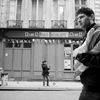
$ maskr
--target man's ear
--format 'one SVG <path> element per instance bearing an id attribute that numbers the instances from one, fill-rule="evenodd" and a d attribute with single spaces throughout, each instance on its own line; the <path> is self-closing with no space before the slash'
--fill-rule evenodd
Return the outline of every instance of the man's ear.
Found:
<path id="1" fill-rule="evenodd" d="M 93 14 L 88 18 L 92 21 L 95 21 L 95 15 Z"/>

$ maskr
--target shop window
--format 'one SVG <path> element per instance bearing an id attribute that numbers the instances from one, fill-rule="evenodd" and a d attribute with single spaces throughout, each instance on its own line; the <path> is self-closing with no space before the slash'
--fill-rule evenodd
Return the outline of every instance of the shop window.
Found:
<path id="1" fill-rule="evenodd" d="M 14 43 L 14 47 L 17 48 L 21 47 L 21 43 Z"/>
<path id="2" fill-rule="evenodd" d="M 20 48 L 21 47 L 21 43 L 20 40 L 14 39 L 16 40 L 12 40 L 14 44 L 15 49 L 16 48 Z"/>
<path id="3" fill-rule="evenodd" d="M 79 44 L 74 44 L 73 46 L 73 50 L 79 47 Z"/>
<path id="4" fill-rule="evenodd" d="M 64 44 L 64 70 L 71 70 L 71 45 L 69 44 Z"/>
<path id="5" fill-rule="evenodd" d="M 24 40 L 23 48 L 31 48 L 32 46 L 31 40 Z"/>
<path id="6" fill-rule="evenodd" d="M 70 47 L 72 45 L 68 44 L 64 44 L 64 47 Z"/>
<path id="7" fill-rule="evenodd" d="M 24 43 L 24 48 L 31 48 L 31 43 Z"/>
<path id="8" fill-rule="evenodd" d="M 5 47 L 10 48 L 12 48 L 13 47 L 13 43 L 9 42 L 6 42 L 5 45 Z"/>
<path id="9" fill-rule="evenodd" d="M 71 70 L 71 60 L 69 59 L 64 59 L 64 70 Z"/>
<path id="10" fill-rule="evenodd" d="M 71 45 L 69 44 L 64 44 L 64 57 L 66 58 L 70 58 L 71 56 Z"/>
<path id="11" fill-rule="evenodd" d="M 7 39 L 5 43 L 5 47 L 10 48 L 14 47 L 13 46 L 13 42 L 9 39 Z"/>

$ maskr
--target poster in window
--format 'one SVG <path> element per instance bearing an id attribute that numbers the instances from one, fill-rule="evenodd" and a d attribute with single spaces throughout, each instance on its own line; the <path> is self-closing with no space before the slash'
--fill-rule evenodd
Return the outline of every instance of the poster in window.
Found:
<path id="1" fill-rule="evenodd" d="M 71 69 L 71 60 L 69 59 L 65 59 L 64 62 L 64 68 L 65 70 L 70 69 Z"/>

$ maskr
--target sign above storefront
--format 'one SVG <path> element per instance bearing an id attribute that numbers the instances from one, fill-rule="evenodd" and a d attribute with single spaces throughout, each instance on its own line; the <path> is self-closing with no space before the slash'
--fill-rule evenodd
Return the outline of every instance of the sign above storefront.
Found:
<path id="1" fill-rule="evenodd" d="M 5 37 L 12 38 L 82 38 L 83 36 L 83 32 L 82 31 L 78 31 L 64 32 L 66 31 L 63 32 L 59 31 L 61 32 L 56 31 L 58 32 L 47 32 L 43 31 L 45 32 L 37 31 L 8 31 L 7 33 L 6 31 Z"/>

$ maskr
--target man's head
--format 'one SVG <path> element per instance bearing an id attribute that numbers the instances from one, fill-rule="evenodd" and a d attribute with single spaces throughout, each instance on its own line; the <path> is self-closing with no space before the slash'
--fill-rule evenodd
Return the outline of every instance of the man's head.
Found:
<path id="1" fill-rule="evenodd" d="M 87 7 L 83 7 L 81 8 L 76 12 L 77 18 L 78 23 L 80 27 L 85 29 L 89 27 L 90 25 L 94 23 L 95 19 L 94 15 L 95 17 L 95 15 L 92 9 L 91 9 Z"/>
<path id="2" fill-rule="evenodd" d="M 45 60 L 41 62 L 44 64 L 48 62 Z"/>

